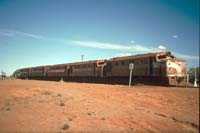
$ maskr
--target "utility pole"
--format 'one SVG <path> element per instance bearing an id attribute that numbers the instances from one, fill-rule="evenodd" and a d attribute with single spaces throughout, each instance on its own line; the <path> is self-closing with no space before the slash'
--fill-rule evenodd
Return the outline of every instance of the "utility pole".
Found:
<path id="1" fill-rule="evenodd" d="M 84 55 L 81 55 L 81 61 L 83 61 L 83 59 Z"/>

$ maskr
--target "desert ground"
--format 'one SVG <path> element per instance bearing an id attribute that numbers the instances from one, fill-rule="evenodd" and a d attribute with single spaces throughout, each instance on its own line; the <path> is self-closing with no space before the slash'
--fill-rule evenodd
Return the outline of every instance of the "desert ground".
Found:
<path id="1" fill-rule="evenodd" d="M 54 132 L 58 133 L 63 132 L 113 132 L 175 132 L 189 132 L 187 131 L 199 132 L 199 88 L 164 87 L 156 86 L 134 86 L 130 87 L 123 85 L 92 84 L 86 83 L 58 82 L 47 81 L 26 80 L 11 80 L 0 80 L 0 132 Z"/>

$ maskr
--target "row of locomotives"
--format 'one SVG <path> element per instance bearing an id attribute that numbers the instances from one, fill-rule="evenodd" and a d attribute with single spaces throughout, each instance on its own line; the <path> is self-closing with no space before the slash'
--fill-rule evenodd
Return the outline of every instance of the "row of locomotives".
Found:
<path id="1" fill-rule="evenodd" d="M 158 53 L 141 54 L 130 56 L 113 58 L 108 60 L 98 60 L 79 62 L 63 64 L 43 66 L 28 68 L 20 69 L 15 72 L 15 76 L 22 79 L 31 79 L 50 80 L 54 80 L 58 81 L 62 80 L 66 81 L 89 82 L 96 82 L 116 84 L 128 84 L 129 80 L 130 71 L 128 66 L 132 63 L 134 64 L 134 68 L 132 71 L 132 84 L 139 84 L 166 85 L 171 85 L 175 86 L 180 85 L 186 85 L 187 75 L 187 65 L 186 61 L 177 59 L 169 52 L 160 52 Z"/>
<path id="2" fill-rule="evenodd" d="M 64 64 L 53 65 L 45 66 L 41 66 L 29 68 L 25 68 L 21 69 L 14 73 L 16 78 L 25 79 L 32 79 L 45 80 L 58 81 L 62 80 L 67 81 L 88 82 L 96 82 L 101 81 L 102 83 L 103 75 L 103 68 L 105 65 L 105 60 L 96 60 L 92 61 L 88 61 L 72 63 Z"/>

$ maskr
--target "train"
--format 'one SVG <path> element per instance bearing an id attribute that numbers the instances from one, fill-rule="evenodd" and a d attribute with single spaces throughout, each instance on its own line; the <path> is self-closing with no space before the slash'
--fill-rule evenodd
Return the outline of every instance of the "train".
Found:
<path id="1" fill-rule="evenodd" d="M 187 84 L 187 61 L 178 59 L 169 51 L 164 51 L 166 52 L 161 52 L 142 54 L 133 55 L 129 56 L 117 57 L 109 59 L 95 60 L 78 62 L 61 64 L 41 66 L 25 68 L 20 69 L 16 70 L 13 74 L 14 77 L 20 79 L 30 79 L 47 80 L 58 81 L 62 80 L 63 81 L 86 82 L 97 83 L 120 84 L 128 84 L 129 82 L 130 71 L 129 66 L 132 62 L 134 65 L 132 72 L 132 84 L 156 85 L 171 86 L 181 86 Z"/>

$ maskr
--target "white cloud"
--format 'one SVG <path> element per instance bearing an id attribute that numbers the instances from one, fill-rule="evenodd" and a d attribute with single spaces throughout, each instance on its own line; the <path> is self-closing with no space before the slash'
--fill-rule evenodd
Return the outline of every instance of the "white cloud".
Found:
<path id="1" fill-rule="evenodd" d="M 19 35 L 25 36 L 37 39 L 48 39 L 43 36 L 34 34 L 32 34 L 23 32 L 15 31 L 16 34 Z"/>
<path id="2" fill-rule="evenodd" d="M 130 53 L 122 53 L 120 54 L 116 54 L 117 57 L 129 56 L 133 55 Z"/>
<path id="3" fill-rule="evenodd" d="M 178 35 L 174 34 L 176 35 L 172 35 L 172 38 L 177 39 L 178 37 Z"/>
<path id="4" fill-rule="evenodd" d="M 6 36 L 10 37 L 13 36 L 13 33 L 8 32 L 4 32 L 0 31 L 0 36 Z"/>
<path id="5" fill-rule="evenodd" d="M 146 52 L 159 52 L 163 50 L 165 50 L 168 48 L 164 47 L 166 46 L 160 45 L 157 47 L 159 48 L 147 47 L 140 45 L 135 45 L 131 46 L 129 45 L 115 44 L 111 43 L 107 43 L 92 41 L 79 41 L 72 40 L 67 42 L 69 43 L 69 42 L 75 45 L 77 45 L 85 47 L 89 47 L 102 49 L 119 50 L 128 51 L 139 52 L 137 51 L 145 53 Z M 180 58 L 186 59 L 190 59 L 199 60 L 199 57 L 197 56 L 189 55 L 173 52 L 175 55 L 176 56 Z M 122 55 L 127 56 L 132 54 L 128 53 L 126 54 L 119 54 L 118 56 Z"/>
<path id="6" fill-rule="evenodd" d="M 0 29 L 0 35 L 5 36 L 11 36 L 9 37 L 16 36 L 23 36 L 30 37 L 36 39 L 49 39 L 45 37 L 40 35 L 32 34 L 24 32 L 12 30 L 7 30 L 3 29 L 5 30 Z"/>
<path id="7" fill-rule="evenodd" d="M 166 50 L 166 47 L 162 45 L 160 45 L 159 44 L 158 49 L 162 50 Z"/>
<path id="8" fill-rule="evenodd" d="M 69 42 L 72 42 L 70 43 L 77 45 L 86 47 L 90 47 L 103 49 L 107 49 L 120 50 L 131 50 L 131 47 L 117 44 L 105 43 L 93 41 L 81 41 L 73 40 Z"/>
<path id="9" fill-rule="evenodd" d="M 19 31 L 11 30 L 4 30 L 0 29 L 0 36 L 9 36 L 7 37 L 20 36 L 29 37 L 35 39 L 43 40 L 54 41 L 64 43 L 68 45 L 77 45 L 83 47 L 88 47 L 100 49 L 118 50 L 127 51 L 131 51 L 136 53 L 138 52 L 143 53 L 152 52 L 158 52 L 166 49 L 166 47 L 162 45 L 158 46 L 158 48 L 144 46 L 140 44 L 134 44 L 130 45 L 122 44 L 109 43 L 105 42 L 89 41 L 71 40 L 66 40 L 54 38 L 47 37 L 30 33 L 23 32 Z M 199 56 L 188 55 L 180 53 L 172 52 L 179 58 L 188 59 L 199 60 Z M 131 54 L 129 53 L 125 53 L 127 54 L 121 54 L 122 55 L 127 56 Z M 174 35 L 171 37 L 176 38 L 178 37 L 178 35 Z M 119 55 L 117 56 L 120 56 L 120 54 Z"/>
<path id="10" fill-rule="evenodd" d="M 150 52 L 154 49 L 146 47 L 145 47 L 141 45 L 131 45 L 117 44 L 102 42 L 90 41 L 86 41 L 70 40 L 72 41 L 68 41 L 66 42 L 81 46 L 88 47 L 103 49 L 118 50 L 130 51 L 134 51 L 135 49 L 135 51 Z"/>

